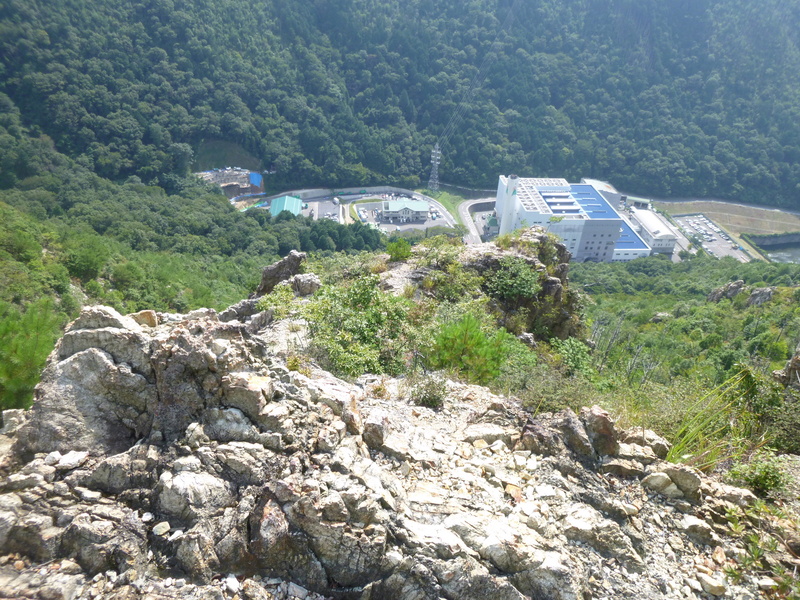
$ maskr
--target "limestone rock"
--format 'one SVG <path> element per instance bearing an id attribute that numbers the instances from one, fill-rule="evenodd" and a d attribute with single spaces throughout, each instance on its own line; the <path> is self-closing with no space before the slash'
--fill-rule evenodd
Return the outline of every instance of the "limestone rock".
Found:
<path id="1" fill-rule="evenodd" d="M 702 573 L 697 573 L 696 577 L 705 592 L 715 596 L 720 596 L 724 595 L 727 589 L 724 583 L 718 579 L 701 572 Z"/>
<path id="2" fill-rule="evenodd" d="M 159 315 L 155 327 L 103 308 L 84 310 L 49 359 L 31 411 L 7 416 L 2 442 L 13 440 L 15 452 L 4 459 L 0 492 L 0 548 L 16 556 L 0 556 L 0 597 L 115 599 L 182 597 L 191 600 L 237 596 L 245 600 L 348 598 L 354 600 L 522 599 L 545 598 L 558 600 L 672 598 L 718 591 L 686 570 L 691 563 L 715 580 L 702 558 L 706 546 L 736 549 L 721 527 L 729 502 L 745 506 L 753 500 L 748 492 L 720 484 L 689 468 L 660 462 L 669 445 L 651 431 L 619 431 L 610 416 L 598 407 L 530 416 L 513 399 L 496 397 L 484 388 L 448 382 L 448 406 L 436 412 L 413 406 L 401 397 L 402 381 L 383 378 L 381 398 L 367 393 L 369 380 L 353 386 L 312 365 L 306 375 L 289 371 L 270 340 L 288 333 L 286 322 L 254 327 L 255 303 L 248 300 L 218 315 L 202 310 L 185 315 Z M 745 579 L 725 593 L 734 597 L 757 597 L 758 582 Z M 473 251 L 475 264 L 498 265 L 487 247 Z M 709 566 L 719 568 L 728 559 L 716 550 Z M 553 272 L 565 284 L 566 270 Z M 545 268 L 529 256 L 533 268 Z"/>
<path id="3" fill-rule="evenodd" d="M 620 441 L 629 444 L 636 444 L 640 446 L 650 448 L 657 457 L 663 460 L 667 457 L 671 445 L 668 441 L 651 430 L 639 428 L 633 428 L 626 431 L 622 436 Z"/>
<path id="4" fill-rule="evenodd" d="M 667 463 L 663 466 L 663 470 L 687 498 L 693 501 L 699 501 L 701 493 L 702 478 L 700 474 L 697 470 L 685 465 L 675 465 Z"/>
<path id="5" fill-rule="evenodd" d="M 591 442 L 596 452 L 602 456 L 606 455 L 613 456 L 617 454 L 619 447 L 618 438 L 619 434 L 613 420 L 607 411 L 596 405 L 590 408 L 583 408 L 580 415 Z"/>
<path id="6" fill-rule="evenodd" d="M 642 486 L 643 486 L 658 492 L 669 498 L 683 498 L 683 493 L 674 483 L 668 474 L 661 472 L 655 472 L 646 476 L 642 481 Z"/>
<path id="7" fill-rule="evenodd" d="M 624 562 L 629 569 L 639 571 L 643 569 L 644 563 L 634 549 L 630 539 L 622 531 L 618 524 L 608 519 L 604 519 L 599 512 L 585 505 L 573 505 L 567 509 L 567 513 L 564 518 L 564 533 L 568 539 L 577 540 L 588 544 L 605 556 L 612 556 Z"/>
<path id="8" fill-rule="evenodd" d="M 312 273 L 294 275 L 290 280 L 291 287 L 297 295 L 303 297 L 308 296 L 316 292 L 322 285 L 320 278 L 316 275 Z"/>
<path id="9" fill-rule="evenodd" d="M 261 281 L 254 294 L 253 297 L 259 297 L 270 293 L 278 283 L 289 279 L 300 272 L 301 266 L 306 257 L 305 253 L 292 250 L 286 257 L 264 268 L 262 272 Z"/>
<path id="10" fill-rule="evenodd" d="M 130 314 L 130 318 L 134 320 L 137 324 L 149 327 L 158 327 L 158 318 L 156 312 L 152 310 L 143 310 L 138 312 Z"/>

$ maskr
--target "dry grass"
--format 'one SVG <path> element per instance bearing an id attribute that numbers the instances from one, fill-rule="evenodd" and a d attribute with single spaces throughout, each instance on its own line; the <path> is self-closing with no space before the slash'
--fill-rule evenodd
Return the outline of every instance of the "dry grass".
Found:
<path id="1" fill-rule="evenodd" d="M 794 232 L 800 231 L 800 216 L 775 209 L 754 207 L 714 201 L 697 201 L 693 202 L 661 202 L 654 203 L 657 208 L 671 215 L 681 215 L 702 213 L 720 226 L 734 234 L 750 233 L 755 234 L 768 234 Z"/>

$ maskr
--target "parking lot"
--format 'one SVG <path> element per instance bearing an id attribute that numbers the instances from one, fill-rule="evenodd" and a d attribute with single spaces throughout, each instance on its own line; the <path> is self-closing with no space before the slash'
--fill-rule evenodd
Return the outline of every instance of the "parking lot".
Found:
<path id="1" fill-rule="evenodd" d="M 310 199 L 303 204 L 308 207 L 302 209 L 302 215 L 311 217 L 316 220 L 327 218 L 339 222 L 340 206 L 334 202 L 333 197 L 322 199 Z"/>
<path id="2" fill-rule="evenodd" d="M 673 217 L 685 235 L 697 246 L 701 247 L 710 254 L 717 257 L 731 256 L 742 262 L 749 262 L 750 258 L 740 247 L 738 243 L 730 237 L 728 233 L 702 214 L 674 216 Z"/>

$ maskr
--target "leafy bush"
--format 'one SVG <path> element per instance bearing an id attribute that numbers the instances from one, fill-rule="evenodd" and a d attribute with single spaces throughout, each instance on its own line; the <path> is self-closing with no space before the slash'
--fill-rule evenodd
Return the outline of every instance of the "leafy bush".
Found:
<path id="1" fill-rule="evenodd" d="M 420 380 L 413 382 L 410 391 L 410 398 L 413 403 L 419 406 L 424 406 L 429 408 L 438 409 L 443 407 L 447 392 L 447 388 L 445 380 L 435 375 L 429 375 L 421 378 Z"/>
<path id="2" fill-rule="evenodd" d="M 567 369 L 567 375 L 574 375 L 578 373 L 585 375 L 590 375 L 594 372 L 591 366 L 591 358 L 589 348 L 582 342 L 575 338 L 568 338 L 564 340 L 555 339 L 551 341 L 551 345 L 558 353 Z"/>
<path id="3" fill-rule="evenodd" d="M 337 374 L 352 377 L 367 373 L 400 374 L 405 368 L 405 355 L 410 349 L 411 328 L 408 323 L 409 300 L 381 292 L 378 287 L 379 278 L 375 275 L 367 275 L 355 280 L 346 287 L 324 287 L 307 306 L 305 312 L 314 341 L 313 345 L 319 354 L 319 358 Z"/>
<path id="4" fill-rule="evenodd" d="M 500 261 L 501 265 L 499 269 L 486 278 L 485 287 L 489 295 L 494 298 L 515 305 L 535 299 L 541 288 L 539 281 L 539 273 L 532 268 L 526 261 L 519 257 L 504 257 Z"/>
<path id="5" fill-rule="evenodd" d="M 386 248 L 392 262 L 407 260 L 411 255 L 411 244 L 406 239 L 401 238 L 388 243 Z"/>
<path id="6" fill-rule="evenodd" d="M 448 302 L 459 302 L 468 297 L 479 295 L 480 276 L 469 269 L 465 269 L 461 263 L 454 262 L 449 264 L 442 270 L 435 270 L 429 273 L 422 282 L 422 288 L 440 300 Z"/>
<path id="7" fill-rule="evenodd" d="M 773 451 L 763 450 L 754 455 L 749 462 L 735 465 L 728 473 L 728 480 L 732 483 L 748 487 L 760 496 L 765 496 L 772 492 L 784 490 L 790 479 L 788 475 L 784 470 Z"/>

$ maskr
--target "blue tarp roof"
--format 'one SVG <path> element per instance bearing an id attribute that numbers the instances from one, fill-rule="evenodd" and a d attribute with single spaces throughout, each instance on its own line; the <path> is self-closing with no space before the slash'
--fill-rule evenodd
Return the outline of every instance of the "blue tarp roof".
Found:
<path id="1" fill-rule="evenodd" d="M 249 175 L 249 180 L 251 185 L 256 186 L 260 188 L 262 186 L 263 176 L 259 173 L 251 172 Z"/>

